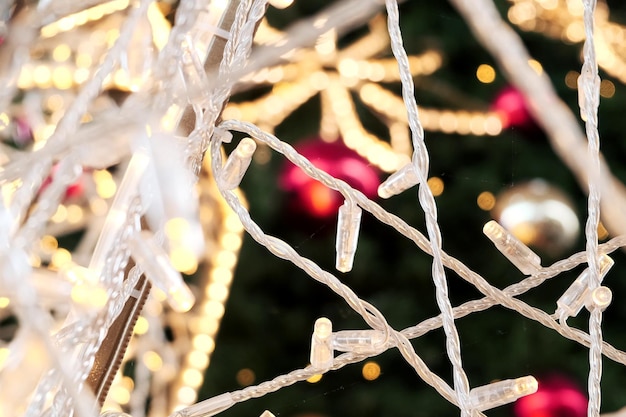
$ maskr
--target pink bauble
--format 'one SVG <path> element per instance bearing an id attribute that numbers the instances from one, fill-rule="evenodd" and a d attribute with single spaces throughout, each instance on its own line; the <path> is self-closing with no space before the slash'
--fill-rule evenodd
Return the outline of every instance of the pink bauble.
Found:
<path id="1" fill-rule="evenodd" d="M 375 197 L 380 180 L 377 171 L 363 158 L 345 146 L 341 141 L 325 142 L 318 138 L 314 138 L 303 142 L 296 146 L 296 150 L 310 161 L 316 167 L 336 178 L 344 181 L 370 198 Z M 321 218 L 334 215 L 343 202 L 343 198 L 340 193 L 329 188 L 305 174 L 302 170 L 291 162 L 287 162 L 284 167 L 280 176 L 280 185 L 284 190 L 293 194 L 296 207 L 312 216 Z"/>

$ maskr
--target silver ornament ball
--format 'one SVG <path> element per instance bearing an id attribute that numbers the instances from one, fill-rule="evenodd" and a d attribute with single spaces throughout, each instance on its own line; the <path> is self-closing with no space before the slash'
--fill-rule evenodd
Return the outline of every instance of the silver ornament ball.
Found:
<path id="1" fill-rule="evenodd" d="M 496 203 L 491 212 L 492 216 L 505 228 L 527 245 L 550 256 L 559 256 L 572 247 L 579 235 L 580 223 L 572 202 L 561 190 L 542 179 L 535 179 L 524 183 L 520 183 L 500 193 L 496 198 Z"/>

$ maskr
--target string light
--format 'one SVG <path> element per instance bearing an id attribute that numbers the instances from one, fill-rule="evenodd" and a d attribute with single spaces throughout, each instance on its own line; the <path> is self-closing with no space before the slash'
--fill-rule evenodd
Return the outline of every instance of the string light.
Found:
<path id="1" fill-rule="evenodd" d="M 210 248 L 203 248 L 206 270 L 200 272 L 197 283 L 199 303 L 190 313 L 188 322 L 177 317 L 163 318 L 169 311 L 161 306 L 166 292 L 155 291 L 146 306 L 145 323 L 136 327 L 137 333 L 142 335 L 136 339 L 136 345 L 128 349 L 129 355 L 135 354 L 137 366 L 133 375 L 143 384 L 141 373 L 146 369 L 154 374 L 143 374 L 144 379 L 157 378 L 162 371 L 168 371 L 169 359 L 158 343 L 153 343 L 155 350 L 146 350 L 140 343 L 152 336 L 163 320 L 171 320 L 173 333 L 178 327 L 191 332 L 186 344 L 183 364 L 179 369 L 177 385 L 169 392 L 176 409 L 196 401 L 204 370 L 210 363 L 210 355 L 215 348 L 215 339 L 224 310 L 238 250 L 241 245 L 242 221 L 251 235 L 275 254 L 291 261 L 317 280 L 333 289 L 361 314 L 367 323 L 373 323 L 377 329 L 349 331 L 349 336 L 340 341 L 338 332 L 333 334 L 330 320 L 323 318 L 317 321 L 312 336 L 311 367 L 277 378 L 275 384 L 262 384 L 244 392 L 222 394 L 176 412 L 171 416 L 180 417 L 201 415 L 208 416 L 216 414 L 247 398 L 246 393 L 253 392 L 255 396 L 264 395 L 269 385 L 272 390 L 306 378 L 311 381 L 319 380 L 315 373 L 328 370 L 333 366 L 345 365 L 345 358 L 335 358 L 333 352 L 336 346 L 342 346 L 352 352 L 365 354 L 378 349 L 385 349 L 397 346 L 422 379 L 435 387 L 442 396 L 454 403 L 458 403 L 466 415 L 469 409 L 481 410 L 494 407 L 535 391 L 538 385 L 533 377 L 524 377 L 513 380 L 502 381 L 478 388 L 455 391 L 429 371 L 419 366 L 419 358 L 408 341 L 411 332 L 400 332 L 390 327 L 385 318 L 375 307 L 358 298 L 350 289 L 329 273 L 321 270 L 315 263 L 299 256 L 291 246 L 277 238 L 265 235 L 249 217 L 241 196 L 236 190 L 240 177 L 234 185 L 223 182 L 223 177 L 228 170 L 220 163 L 210 167 L 218 174 L 217 182 L 208 180 L 211 185 L 202 184 L 198 187 L 205 193 L 199 198 L 217 198 L 216 186 L 225 198 L 215 205 L 220 208 L 215 215 L 206 214 L 201 218 L 211 220 L 211 234 L 210 242 L 216 244 Z M 39 330 L 37 326 L 28 327 L 28 321 L 21 323 L 27 330 L 18 334 L 25 339 L 12 341 L 10 351 L 1 354 L 6 362 L 12 353 L 16 355 L 12 363 L 17 363 L 16 372 L 24 372 L 24 379 L 15 374 L 3 374 L 9 381 L 20 380 L 14 387 L 25 395 L 11 395 L 7 398 L 1 398 L 0 407 L 29 397 L 35 392 L 34 398 L 48 398 L 41 406 L 76 406 L 78 414 L 87 414 L 84 409 L 91 410 L 92 403 L 83 404 L 84 397 L 91 401 L 89 395 L 71 392 L 74 386 L 80 385 L 75 377 L 86 372 L 69 375 L 65 374 L 66 365 L 60 366 L 65 356 L 57 356 L 56 350 L 49 347 L 58 341 L 60 350 L 71 351 L 79 338 L 92 336 L 101 341 L 103 327 L 109 327 L 117 315 L 112 313 L 121 309 L 128 299 L 137 298 L 138 290 L 134 287 L 141 268 L 149 275 L 148 266 L 144 261 L 143 269 L 138 261 L 136 269 L 126 264 L 128 251 L 132 252 L 133 241 L 143 224 L 151 222 L 150 216 L 158 217 L 158 229 L 170 221 L 178 222 L 179 226 L 172 232 L 166 229 L 162 236 L 174 243 L 178 240 L 186 241 L 190 237 L 187 231 L 195 229 L 189 216 L 155 216 L 152 204 L 163 203 L 153 196 L 149 199 L 145 194 L 156 191 L 150 187 L 143 187 L 143 180 L 151 175 L 147 167 L 156 162 L 155 154 L 144 153 L 143 143 L 138 143 L 132 155 L 125 153 L 121 159 L 128 164 L 122 164 L 120 170 L 124 171 L 123 179 L 118 183 L 108 170 L 95 170 L 93 177 L 96 195 L 91 196 L 105 205 L 104 211 L 109 206 L 103 199 L 114 198 L 96 244 L 86 239 L 80 243 L 91 247 L 85 252 L 93 254 L 89 267 L 83 268 L 71 263 L 72 253 L 63 248 L 49 249 L 55 245 L 48 241 L 48 248 L 51 253 L 50 269 L 60 269 L 69 281 L 73 275 L 97 276 L 94 291 L 98 293 L 94 305 L 102 308 L 103 313 L 97 320 L 90 321 L 83 317 L 71 317 L 70 324 L 82 329 L 81 333 L 73 332 L 73 327 L 65 327 L 59 332 L 61 340 L 49 340 L 47 331 L 31 335 L 28 330 Z M 414 170 L 417 164 L 408 164 L 408 155 L 397 151 L 407 152 L 408 147 L 398 145 L 402 140 L 407 141 L 408 135 L 399 134 L 390 143 L 384 142 L 365 131 L 358 118 L 352 101 L 345 97 L 371 81 L 385 81 L 385 62 L 374 63 L 362 57 L 368 55 L 350 55 L 364 47 L 355 43 L 349 53 L 329 47 L 326 39 L 320 45 L 321 53 L 331 56 L 337 54 L 337 74 L 323 76 L 315 72 L 314 81 L 321 82 L 331 99 L 327 101 L 331 107 L 329 123 L 334 119 L 337 129 L 352 146 L 361 148 L 370 160 L 389 171 L 399 172 L 398 168 L 409 166 L 404 174 L 410 177 L 412 166 Z M 512 289 L 502 291 L 492 286 L 484 279 L 471 271 L 461 263 L 443 252 L 440 246 L 433 244 L 416 230 L 397 217 L 385 212 L 379 206 L 351 188 L 318 170 L 306 161 L 297 158 L 293 149 L 269 134 L 252 125 L 241 122 L 228 122 L 219 123 L 219 129 L 239 130 L 288 156 L 307 168 L 307 172 L 323 186 L 341 190 L 348 202 L 346 211 L 352 211 L 347 223 L 353 223 L 355 208 L 366 210 L 379 220 L 389 224 L 424 250 L 428 247 L 435 258 L 454 270 L 488 296 L 483 302 L 503 305 L 515 310 L 552 328 L 556 326 L 550 316 L 527 305 L 514 296 L 533 286 L 527 281 Z M 3 183 L 3 200 L 7 201 L 6 208 L 26 211 L 27 205 L 22 203 L 24 190 L 34 189 L 31 200 L 35 199 L 40 184 L 45 179 L 53 160 L 59 155 L 50 155 L 55 150 L 45 141 L 52 135 L 67 128 L 66 136 L 73 136 L 74 132 L 62 124 L 73 118 L 77 124 L 91 122 L 91 115 L 84 117 L 77 111 L 70 108 L 63 119 L 50 120 L 39 126 L 34 127 L 34 135 L 37 143 L 34 147 L 45 162 L 42 169 L 35 163 L 27 167 L 28 174 L 41 171 L 41 179 L 30 178 L 26 185 L 22 184 L 16 189 L 6 191 Z M 541 267 L 539 258 L 526 247 L 498 225 L 491 222 L 485 226 L 484 231 L 500 251 L 526 274 L 544 273 L 548 275 L 560 272 L 553 269 Z M 502 128 L 496 115 L 483 113 L 471 116 L 451 111 L 443 111 L 437 117 L 424 111 L 425 119 L 435 119 L 436 128 L 445 133 L 462 132 L 477 134 L 490 134 Z M 29 259 L 21 245 L 12 246 L 12 241 L 3 255 L 11 257 L 12 262 L 7 263 L 3 272 L 19 290 L 17 295 L 30 289 L 27 279 L 15 279 L 29 276 L 31 272 L 29 262 L 34 262 L 34 258 Z M 41 30 L 43 36 L 54 36 L 58 33 L 71 30 L 91 20 L 97 20 L 103 17 L 109 8 L 92 8 L 87 11 L 67 16 Z M 49 207 L 42 204 L 31 207 L 33 213 L 26 219 L 19 218 L 20 224 L 16 233 L 16 242 L 26 241 L 43 250 L 38 241 L 31 242 L 26 238 L 31 234 L 39 237 L 37 220 L 55 215 L 46 211 Z M 159 129 L 170 132 L 176 128 L 183 104 L 169 106 L 168 110 L 155 116 L 157 123 L 148 126 L 149 146 L 158 141 Z M 61 81 L 55 81 L 55 71 L 62 66 L 36 65 L 32 68 L 32 82 L 42 88 L 52 88 L 68 90 L 65 70 L 61 71 Z M 135 385 L 130 378 L 119 373 L 111 388 L 110 397 L 120 404 L 129 404 Z M 608 288 L 598 287 L 588 290 L 592 293 L 585 296 L 585 304 L 594 312 L 607 306 L 612 296 Z M 207 116 L 215 103 L 212 96 L 193 96 L 192 92 L 186 91 L 186 99 L 195 101 L 198 125 L 205 121 L 198 116 Z M 413 68 L 419 68 L 422 74 L 432 73 L 440 64 L 435 56 L 421 62 L 406 58 Z M 133 32 L 111 28 L 101 35 L 108 49 L 115 43 L 124 41 L 124 34 Z M 443 323 L 453 323 L 446 330 L 455 330 L 453 321 L 459 310 L 444 305 L 441 318 Z M 222 150 L 214 139 L 211 143 L 211 158 L 204 158 L 205 161 L 221 162 Z M 277 114 L 284 110 L 279 99 L 281 94 L 285 96 L 291 95 L 277 88 L 275 96 L 266 103 L 277 108 Z M 70 204 L 65 207 L 65 218 L 60 222 L 76 222 L 77 210 Z M 80 279 L 76 278 L 73 283 L 78 295 L 74 299 L 80 304 L 85 304 L 87 291 L 80 291 Z M 586 340 L 579 331 L 573 332 L 563 325 L 558 331 L 576 340 Z M 243 26 L 236 35 L 242 35 L 256 26 L 256 21 L 241 19 Z M 394 28 L 394 9 L 390 8 L 390 29 L 396 50 L 399 40 Z M 57 178 L 52 180 L 49 190 L 65 190 L 66 180 Z M 391 73 L 390 78 L 396 82 L 401 71 L 403 80 L 407 80 L 412 74 L 406 71 L 406 66 L 400 65 L 398 74 Z M 180 256 L 187 261 L 190 252 L 194 257 L 194 261 L 198 267 L 200 259 L 195 250 L 188 250 Z M 173 174 L 175 186 L 186 186 L 191 182 Z M 280 78 L 282 72 L 269 70 L 265 79 L 275 80 Z M 352 239 L 345 239 L 350 242 L 340 252 L 352 254 L 354 247 Z M 55 392 L 36 387 L 42 377 L 44 382 L 40 387 L 66 387 Z M 427 184 L 435 193 L 438 186 L 443 192 L 443 180 Z M 580 7 L 568 1 L 568 10 L 574 15 L 580 12 Z M 238 55 L 230 56 L 238 66 L 244 62 L 246 54 Z M 13 234 L 13 226 L 3 216 L 1 225 Z M 518 21 L 533 12 L 528 8 L 517 13 Z M 380 374 L 380 370 L 376 371 L 376 365 L 366 364 L 370 370 L 366 375 Z M 614 358 L 621 355 L 607 348 L 605 355 Z M 211 8 L 224 8 L 224 2 L 211 2 Z M 428 211 L 435 210 L 434 202 L 430 201 L 423 208 Z M 605 247 L 614 249 L 624 245 L 622 240 Z M 450 359 L 454 367 L 461 359 L 450 353 Z M 177 187 L 163 187 L 157 184 L 160 191 L 166 193 Z M 87 351 L 94 352 L 98 349 L 93 345 L 88 345 L 89 349 L 76 349 L 82 352 Z M 218 35 L 230 40 L 239 41 L 240 36 Z M 34 316 L 33 322 L 44 323 L 36 313 L 28 311 Z M 70 140 L 58 133 L 57 141 L 62 145 L 64 140 Z M 79 360 L 75 366 L 84 367 L 88 360 Z M 19 297 L 14 308 L 19 309 L 24 305 Z M 64 197 L 60 191 L 57 201 L 53 201 L 52 208 Z M 437 290 L 442 291 L 440 279 L 435 279 Z M 152 395 L 153 402 L 161 401 L 162 396 Z M 379 40 L 372 39 L 372 44 L 379 48 L 381 44 Z M 309 91 L 320 91 L 319 86 L 309 86 Z M 52 409 L 42 410 L 41 414 L 58 412 Z M 568 268 L 575 266 L 577 261 L 566 262 Z M 215 120 L 211 120 L 206 124 L 213 130 Z M 394 131 L 398 133 L 399 120 L 395 120 Z M 403 61 L 405 57 L 396 51 L 397 59 Z M 177 248 L 166 254 L 172 258 L 177 258 L 173 254 Z M 272 417 L 271 412 L 265 411 L 262 417 Z M 120 8 L 118 1 L 106 3 L 101 6 L 109 6 L 114 2 Z M 99 299 L 103 292 L 108 297 L 105 301 Z M 142 242 L 144 250 L 149 247 L 151 243 Z M 555 10 L 554 1 L 545 1 Z M 347 108 L 337 105 L 337 101 L 343 104 L 349 103 Z M 444 278 L 436 270 L 434 278 Z M 264 4 L 259 2 L 256 6 L 262 11 Z M 181 199 L 168 198 L 167 201 L 176 202 Z M 159 258 L 160 254 L 152 254 L 148 257 Z M 1 391 L 0 396 L 7 396 L 7 391 Z M 583 96 L 583 103 L 587 104 L 588 97 Z M 94 279 L 86 278 L 87 283 L 91 284 Z M 426 158 L 427 154 L 419 154 L 419 158 Z M 115 79 L 115 71 L 111 70 L 112 75 L 111 79 Z M 323 18 L 315 24 L 323 25 Z M 11 197 L 15 197 L 18 204 L 14 204 Z M 196 202 L 190 198 L 185 204 Z M 270 107 L 267 111 L 270 116 L 273 111 Z M 295 84 L 287 87 L 301 88 Z M 232 51 L 239 51 L 238 47 L 233 47 Z M 205 89 L 211 87 L 200 83 Z M 249 12 L 246 17 L 256 15 Z M 207 169 L 199 175 L 206 175 Z M 409 181 L 411 187 L 416 181 Z M 311 77 L 306 81 L 311 85 Z M 71 152 L 68 147 L 63 152 Z M 47 372 L 53 368 L 57 372 Z M 127 265 L 129 271 L 123 272 Z M 598 344 L 593 341 L 592 348 Z M 5 304 L 10 306 L 11 299 Z M 420 153 L 424 150 L 416 149 Z"/>

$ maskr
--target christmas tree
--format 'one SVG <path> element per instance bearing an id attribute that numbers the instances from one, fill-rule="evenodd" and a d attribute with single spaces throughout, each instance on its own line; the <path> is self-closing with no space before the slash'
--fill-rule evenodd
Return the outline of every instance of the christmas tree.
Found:
<path id="1" fill-rule="evenodd" d="M 236 404 L 221 415 L 260 415 L 266 409 L 277 415 L 440 415 L 460 412 L 410 369 L 398 349 L 380 349 L 394 338 L 376 327 L 379 311 L 392 329 L 401 330 L 426 321 L 413 335 L 411 347 L 429 369 L 454 388 L 460 371 L 450 364 L 450 331 L 431 323 L 442 312 L 431 255 L 381 221 L 360 199 L 345 198 L 343 185 L 313 179 L 268 145 L 290 154 L 271 134 L 294 147 L 318 168 L 349 185 L 426 236 L 433 236 L 417 191 L 434 196 L 443 250 L 501 290 L 529 276 L 553 278 L 515 298 L 552 316 L 553 325 L 571 335 L 571 327 L 588 331 L 589 311 L 565 313 L 562 295 L 579 276 L 590 274 L 584 252 L 550 274 L 541 269 L 586 249 L 587 168 L 576 161 L 571 138 L 558 138 L 558 129 L 584 137 L 586 113 L 578 92 L 585 27 L 582 1 L 496 1 L 500 15 L 516 29 L 532 59 L 522 63 L 534 81 L 550 81 L 560 101 L 544 108 L 535 83 L 526 86 L 497 52 L 497 42 L 481 39 L 489 13 L 482 8 L 482 30 L 462 1 L 400 4 L 400 23 L 430 162 L 425 185 L 419 185 L 410 162 L 413 149 L 401 82 L 383 5 L 372 2 L 296 2 L 287 8 L 265 7 L 262 2 L 187 4 L 113 1 L 86 5 L 52 2 L 7 4 L 2 11 L 4 31 L 1 104 L 3 227 L 0 367 L 6 415 L 35 415 L 44 408 L 58 412 L 74 402 L 84 416 L 91 398 L 78 402 L 83 385 L 70 388 L 78 373 L 58 361 L 72 355 L 71 342 L 95 347 L 93 362 L 105 364 L 111 376 L 83 363 L 86 382 L 106 409 L 123 409 L 136 415 L 169 415 L 173 408 L 233 392 Z M 500 302 L 455 321 L 463 367 L 471 388 L 531 375 L 539 380 L 539 391 L 514 404 L 486 411 L 491 415 L 586 415 L 590 349 L 515 311 L 523 309 Z M 617 182 L 624 179 L 619 135 L 625 6 L 602 1 L 595 12 L 595 35 L 600 77 L 599 134 L 603 159 Z M 361 299 L 350 306 L 327 281 L 312 280 L 300 267 L 274 256 L 243 231 L 231 207 L 240 200 L 265 233 L 283 240 L 323 270 L 332 272 Z M 602 339 L 618 349 L 625 345 L 620 331 L 623 258 L 620 237 L 601 246 L 598 269 L 614 300 L 602 317 Z M 336 351 L 341 330 L 376 338 L 371 349 L 347 347 L 346 364 L 327 372 L 310 353 L 321 316 L 331 319 Z M 601 412 L 621 409 L 622 353 L 603 348 Z M 602 221 L 595 230 L 601 243 L 622 234 L 620 185 L 614 195 L 603 193 Z M 532 250 L 521 267 L 496 249 L 482 229 L 493 218 L 505 227 L 505 238 Z M 445 269 L 449 301 L 453 308 L 484 296 L 459 270 Z M 391 174 L 406 168 L 408 183 L 396 190 L 376 190 Z M 342 255 L 338 229 L 356 219 L 345 240 L 358 236 L 358 245 Z M 568 112 L 582 116 L 571 127 L 545 124 Z M 133 333 L 125 360 L 110 352 Z M 235 119 L 256 124 L 262 130 L 246 135 Z M 78 325 L 86 325 L 84 339 L 97 338 L 105 349 L 81 340 Z M 300 382 L 292 385 L 279 377 L 295 370 Z M 119 311 L 127 332 L 112 330 Z M 275 240 L 267 240 L 275 253 L 287 253 Z M 275 394 L 267 385 L 255 385 L 278 377 Z M 248 44 L 254 34 L 256 42 L 245 67 Z M 130 311 L 125 297 L 141 299 Z M 95 332 L 94 322 L 109 332 Z M 10 276 L 26 276 L 21 284 Z"/>

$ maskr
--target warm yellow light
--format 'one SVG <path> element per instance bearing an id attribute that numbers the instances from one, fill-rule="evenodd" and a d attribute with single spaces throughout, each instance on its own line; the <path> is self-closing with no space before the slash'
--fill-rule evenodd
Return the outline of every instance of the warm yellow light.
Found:
<path id="1" fill-rule="evenodd" d="M 187 356 L 187 361 L 189 365 L 197 369 L 204 369 L 208 366 L 209 362 L 209 358 L 207 354 L 199 350 L 192 350 Z"/>
<path id="2" fill-rule="evenodd" d="M 184 239 L 189 232 L 190 226 L 187 220 L 183 218 L 172 218 L 166 222 L 164 229 L 166 235 L 169 239 L 179 241 Z"/>
<path id="3" fill-rule="evenodd" d="M 221 237 L 220 242 L 223 248 L 229 251 L 234 252 L 240 249 L 242 242 L 242 238 L 238 234 L 232 233 L 226 233 Z"/>
<path id="4" fill-rule="evenodd" d="M 51 254 L 55 252 L 58 248 L 58 243 L 57 239 L 53 236 L 49 235 L 43 235 L 40 241 L 40 245 L 41 249 L 44 253 Z"/>
<path id="5" fill-rule="evenodd" d="M 70 262 L 71 262 L 72 258 L 71 253 L 67 250 L 63 248 L 58 248 L 52 256 L 51 260 L 50 265 L 56 268 L 60 268 Z"/>
<path id="6" fill-rule="evenodd" d="M 9 125 L 10 119 L 7 113 L 2 112 L 1 114 L 0 112 L 0 131 L 4 130 Z"/>
<path id="7" fill-rule="evenodd" d="M 293 2 L 293 0 L 270 0 L 270 4 L 274 7 L 278 9 L 284 9 L 290 6 Z"/>
<path id="8" fill-rule="evenodd" d="M 215 301 L 209 301 L 204 304 L 203 309 L 206 315 L 217 319 L 221 318 L 223 315 L 225 310 L 223 305 L 221 302 Z"/>
<path id="9" fill-rule="evenodd" d="M 71 292 L 71 297 L 74 302 L 90 309 L 97 310 L 105 306 L 108 300 L 108 296 L 106 290 L 101 286 L 86 282 L 78 283 L 73 286 Z"/>
<path id="10" fill-rule="evenodd" d="M 116 183 L 112 180 L 102 181 L 96 184 L 96 191 L 98 195 L 102 198 L 107 199 L 112 197 L 116 194 L 117 187 Z"/>
<path id="11" fill-rule="evenodd" d="M 62 62 L 67 60 L 70 58 L 72 51 L 68 44 L 59 44 L 53 49 L 52 56 L 54 60 L 58 62 Z"/>
<path id="12" fill-rule="evenodd" d="M 148 320 L 144 317 L 143 316 L 139 316 L 137 320 L 133 330 L 136 335 L 141 335 L 146 334 L 149 328 L 149 324 Z"/>
<path id="13" fill-rule="evenodd" d="M 152 34 L 153 42 L 159 51 L 163 49 L 167 42 L 171 31 L 171 25 L 160 10 L 156 3 L 151 3 L 148 8 L 147 15 L 149 21 L 152 29 Z"/>
<path id="14" fill-rule="evenodd" d="M 320 381 L 322 379 L 323 375 L 321 374 L 315 374 L 308 378 L 306 381 L 310 383 L 316 383 Z"/>
<path id="15" fill-rule="evenodd" d="M 143 356 L 143 362 L 148 369 L 153 372 L 157 372 L 161 369 L 163 365 L 163 361 L 160 355 L 153 351 L 147 351 Z"/>
<path id="16" fill-rule="evenodd" d="M 495 80 L 496 74 L 495 69 L 490 65 L 486 64 L 482 64 L 477 68 L 476 75 L 477 79 L 481 82 L 486 84 L 491 83 Z"/>
<path id="17" fill-rule="evenodd" d="M 543 69 L 542 65 L 538 61 L 534 59 L 530 59 L 528 62 L 528 63 L 533 70 L 538 74 L 540 75 L 543 73 Z"/>
<path id="18" fill-rule="evenodd" d="M 580 75 L 578 72 L 574 71 L 570 71 L 566 74 L 565 78 L 565 82 L 566 86 L 572 89 L 577 89 L 578 87 L 577 80 Z"/>
<path id="19" fill-rule="evenodd" d="M 83 210 L 81 206 L 75 204 L 71 204 L 67 206 L 67 219 L 69 223 L 75 224 L 80 222 L 83 218 Z"/>
<path id="20" fill-rule="evenodd" d="M 121 379 L 120 384 L 126 388 L 130 391 L 132 391 L 134 388 L 134 381 L 131 377 L 127 376 L 123 376 Z"/>
<path id="21" fill-rule="evenodd" d="M 106 214 L 106 213 L 108 209 L 108 205 L 106 201 L 100 198 L 94 198 L 89 201 L 89 206 L 91 210 L 94 215 L 99 216 Z"/>
<path id="22" fill-rule="evenodd" d="M 615 93 L 615 87 L 614 83 L 609 80 L 605 79 L 601 81 L 600 88 L 600 94 L 602 97 L 609 98 L 613 97 Z"/>
<path id="23" fill-rule="evenodd" d="M 224 285 L 219 283 L 213 283 L 208 285 L 206 289 L 206 293 L 209 299 L 221 302 L 223 302 L 227 299 L 229 292 L 228 288 Z"/>
<path id="24" fill-rule="evenodd" d="M 583 41 L 585 37 L 584 25 L 583 25 L 582 21 L 574 21 L 569 24 L 565 30 L 565 36 L 568 41 L 572 43 L 577 43 Z"/>
<path id="25" fill-rule="evenodd" d="M 216 267 L 211 272 L 211 279 L 213 282 L 220 283 L 224 285 L 229 285 L 232 281 L 233 277 L 233 273 L 229 268 L 221 267 Z"/>
<path id="26" fill-rule="evenodd" d="M 33 72 L 33 79 L 36 85 L 42 88 L 50 88 L 52 81 L 52 74 L 50 69 L 47 65 L 41 64 L 36 66 Z"/>
<path id="27" fill-rule="evenodd" d="M 428 179 L 427 183 L 433 195 L 434 196 L 438 196 L 442 194 L 444 190 L 444 183 L 442 179 L 438 177 L 432 177 Z"/>
<path id="28" fill-rule="evenodd" d="M 110 398 L 117 403 L 123 405 L 127 404 L 130 400 L 130 392 L 124 387 L 120 385 L 112 385 L 109 394 Z"/>
<path id="29" fill-rule="evenodd" d="M 189 368 L 184 371 L 182 376 L 182 380 L 184 384 L 193 388 L 199 388 L 202 384 L 204 378 L 202 373 L 198 369 Z"/>
<path id="30" fill-rule="evenodd" d="M 605 227 L 601 221 L 600 223 L 599 221 L 597 231 L 598 229 L 598 239 L 603 240 L 608 238 L 609 237 L 609 233 L 607 229 Z"/>
<path id="31" fill-rule="evenodd" d="M 215 343 L 214 339 L 210 336 L 205 334 L 199 334 L 194 337 L 192 341 L 193 347 L 196 350 L 207 353 L 212 353 L 215 348 Z"/>
<path id="32" fill-rule="evenodd" d="M 50 111 L 54 112 L 59 110 L 63 108 L 64 106 L 64 101 L 63 97 L 59 94 L 51 94 L 46 100 L 46 106 Z"/>
<path id="33" fill-rule="evenodd" d="M 216 265 L 221 267 L 232 268 L 236 265 L 237 261 L 237 257 L 235 253 L 225 250 L 221 250 L 217 255 L 215 261 Z"/>
<path id="34" fill-rule="evenodd" d="M 495 205 L 496 201 L 495 197 L 492 193 L 488 191 L 484 191 L 479 194 L 477 198 L 477 205 L 483 210 L 488 211 L 492 209 Z"/>
<path id="35" fill-rule="evenodd" d="M 362 371 L 363 378 L 369 381 L 372 381 L 376 379 L 380 376 L 381 370 L 380 366 L 375 362 L 371 361 L 367 361 L 363 366 Z"/>
<path id="36" fill-rule="evenodd" d="M 169 255 L 172 266 L 177 270 L 184 273 L 189 274 L 193 273 L 197 270 L 198 264 L 197 258 L 193 252 L 187 248 L 183 247 L 176 247 L 171 250 L 170 251 Z"/>
<path id="37" fill-rule="evenodd" d="M 7 297 L 0 297 L 0 309 L 2 309 L 8 307 L 10 304 L 10 299 Z"/>
<path id="38" fill-rule="evenodd" d="M 193 388 L 186 386 L 184 386 L 179 389 L 177 393 L 177 398 L 179 402 L 186 405 L 191 404 L 195 402 L 197 398 L 197 394 L 195 390 Z"/>
<path id="39" fill-rule="evenodd" d="M 253 384 L 255 380 L 256 376 L 253 370 L 249 369 L 250 368 L 245 368 L 240 370 L 239 370 L 236 375 L 236 379 L 239 385 L 243 387 L 245 387 Z"/>

